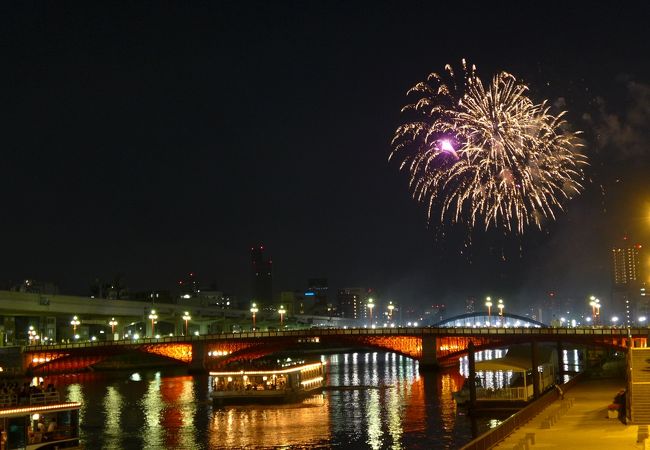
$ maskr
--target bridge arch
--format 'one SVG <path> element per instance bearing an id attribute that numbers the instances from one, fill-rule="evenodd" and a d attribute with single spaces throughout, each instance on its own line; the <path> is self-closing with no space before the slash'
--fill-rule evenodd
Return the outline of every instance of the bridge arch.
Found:
<path id="1" fill-rule="evenodd" d="M 454 327 L 481 328 L 487 326 L 524 327 L 543 328 L 547 328 L 547 325 L 531 318 L 509 313 L 504 313 L 500 315 L 493 314 L 489 315 L 483 311 L 462 314 L 443 320 L 433 325 L 436 327 Z"/>

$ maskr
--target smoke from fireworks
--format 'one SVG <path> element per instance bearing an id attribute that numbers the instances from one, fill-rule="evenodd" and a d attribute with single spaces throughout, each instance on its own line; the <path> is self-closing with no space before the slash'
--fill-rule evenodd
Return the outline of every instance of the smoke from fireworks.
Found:
<path id="1" fill-rule="evenodd" d="M 521 233 L 530 225 L 540 228 L 546 219 L 555 219 L 555 211 L 562 210 L 564 202 L 581 191 L 582 168 L 587 158 L 579 152 L 579 133 L 568 130 L 562 114 L 551 115 L 546 101 L 536 105 L 527 96 L 527 87 L 510 74 L 502 72 L 494 76 L 490 84 L 483 86 L 474 66 L 468 67 L 463 59 L 463 74 L 458 76 L 448 64 L 442 76 L 434 73 L 411 89 L 407 95 L 417 95 L 416 101 L 405 106 L 401 112 L 412 115 L 413 119 L 398 127 L 392 142 L 393 150 L 390 157 L 402 156 L 401 169 L 408 169 L 414 198 L 428 205 L 429 221 L 436 210 L 440 210 L 440 219 L 450 218 L 454 222 L 464 222 L 473 227 L 478 224 L 487 229 L 491 226 Z"/>

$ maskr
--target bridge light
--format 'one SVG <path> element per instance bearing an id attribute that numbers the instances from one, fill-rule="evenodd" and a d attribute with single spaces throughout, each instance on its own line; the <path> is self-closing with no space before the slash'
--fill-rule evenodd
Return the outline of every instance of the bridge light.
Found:
<path id="1" fill-rule="evenodd" d="M 81 323 L 77 316 L 73 316 L 73 318 L 70 323 L 73 327 L 73 334 L 76 335 L 76 327 Z"/>
<path id="2" fill-rule="evenodd" d="M 258 309 L 256 303 L 252 303 L 252 308 L 251 306 L 250 311 L 252 315 L 252 327 L 253 331 L 255 330 L 256 326 L 256 314 L 258 311 Z"/>
<path id="3" fill-rule="evenodd" d="M 188 332 L 188 321 L 191 320 L 191 317 L 188 311 L 185 311 L 183 316 L 182 317 L 182 318 L 185 322 L 185 335 L 186 337 L 189 333 Z"/>
<path id="4" fill-rule="evenodd" d="M 373 317 L 373 311 L 374 305 L 375 307 L 374 300 L 371 298 L 369 298 L 368 301 L 367 306 L 369 310 L 369 318 L 370 324 L 372 327 Z"/>
<path id="5" fill-rule="evenodd" d="M 488 326 L 490 325 L 491 321 L 491 308 L 493 305 L 492 300 L 491 302 L 491 297 L 488 296 L 486 299 L 485 305 L 488 309 Z"/>
<path id="6" fill-rule="evenodd" d="M 497 306 L 499 310 L 499 315 L 502 318 L 503 315 L 504 303 L 502 299 L 499 299 L 498 302 Z M 504 319 L 500 319 L 502 320 Z"/>
<path id="7" fill-rule="evenodd" d="M 158 315 L 156 314 L 156 310 L 153 310 L 152 308 L 151 312 L 148 317 L 151 321 L 152 328 L 151 335 L 153 337 L 155 333 L 155 322 L 158 318 Z"/>
<path id="8" fill-rule="evenodd" d="M 115 333 L 114 330 L 116 325 L 118 325 L 118 323 L 113 316 L 109 322 L 108 322 L 111 327 L 113 337 Z"/>

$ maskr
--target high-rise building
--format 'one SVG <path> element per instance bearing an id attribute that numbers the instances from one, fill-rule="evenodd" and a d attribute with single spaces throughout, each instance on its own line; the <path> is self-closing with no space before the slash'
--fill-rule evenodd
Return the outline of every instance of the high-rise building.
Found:
<path id="1" fill-rule="evenodd" d="M 338 290 L 337 294 L 338 312 L 341 317 L 353 319 L 361 319 L 366 317 L 366 306 L 368 298 L 368 290 L 364 288 L 344 288 Z"/>
<path id="2" fill-rule="evenodd" d="M 629 245 L 624 237 L 624 242 L 628 245 L 613 247 L 612 252 L 613 282 L 615 286 L 628 286 L 637 282 L 641 281 L 640 276 L 640 251 L 642 247 L 640 244 Z"/>
<path id="3" fill-rule="evenodd" d="M 259 245 L 251 248 L 252 277 L 253 281 L 253 300 L 262 304 L 266 303 L 268 306 L 272 301 L 272 259 L 265 257 L 264 244 Z"/>
<path id="4" fill-rule="evenodd" d="M 647 309 L 647 302 L 643 295 L 644 291 L 644 268 L 642 264 L 642 245 L 638 243 L 632 244 L 625 236 L 622 242 L 612 247 L 612 300 L 611 311 L 612 315 L 618 318 L 617 323 L 630 326 L 639 317 L 646 314 Z M 604 318 L 605 323 L 610 318 Z"/>

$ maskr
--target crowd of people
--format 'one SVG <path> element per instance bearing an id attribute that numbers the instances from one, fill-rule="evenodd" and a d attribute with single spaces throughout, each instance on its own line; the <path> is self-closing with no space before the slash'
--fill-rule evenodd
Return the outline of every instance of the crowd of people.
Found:
<path id="1" fill-rule="evenodd" d="M 49 383 L 45 385 L 44 381 L 40 381 L 40 383 L 31 383 L 27 382 L 21 383 L 17 381 L 5 381 L 0 384 L 0 397 L 4 397 L 4 401 L 0 402 L 1 403 L 6 403 L 29 404 L 33 395 L 38 394 L 53 393 L 57 392 L 53 383 Z"/>

